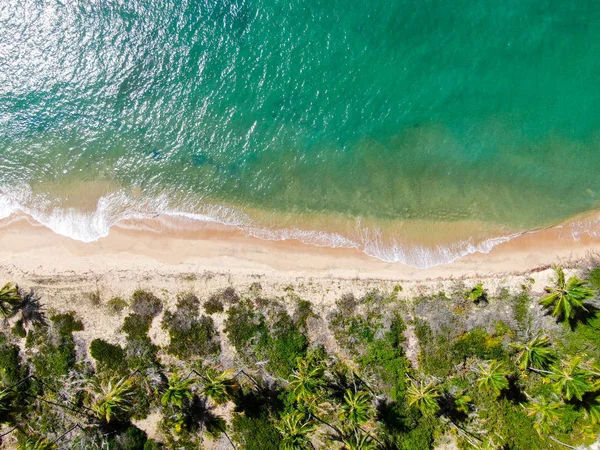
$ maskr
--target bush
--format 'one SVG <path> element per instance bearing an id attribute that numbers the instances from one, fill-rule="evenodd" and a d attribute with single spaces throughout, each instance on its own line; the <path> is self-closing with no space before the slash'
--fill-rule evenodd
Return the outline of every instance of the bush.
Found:
<path id="1" fill-rule="evenodd" d="M 133 312 L 141 316 L 150 317 L 155 317 L 161 313 L 163 309 L 163 305 L 161 299 L 160 299 L 151 293 L 142 290 L 138 290 L 133 293 L 131 305 Z"/>
<path id="2" fill-rule="evenodd" d="M 10 343 L 6 335 L 0 333 L 0 382 L 1 380 L 0 391 L 2 387 L 14 384 L 26 376 L 27 370 L 21 366 L 19 351 L 19 347 Z"/>
<path id="3" fill-rule="evenodd" d="M 224 306 L 222 301 L 218 298 L 214 296 L 211 296 L 203 305 L 206 313 L 210 315 L 214 314 L 215 313 L 220 313 L 224 311 Z"/>
<path id="4" fill-rule="evenodd" d="M 111 344 L 101 339 L 94 339 L 90 345 L 90 354 L 97 362 L 102 369 L 113 369 L 117 370 L 122 367 L 125 358 L 125 354 L 122 348 L 118 345 Z"/>
<path id="5" fill-rule="evenodd" d="M 157 365 L 156 355 L 158 348 L 150 339 L 147 335 L 151 324 L 152 316 L 143 316 L 136 314 L 130 314 L 125 319 L 121 330 L 127 334 L 127 343 L 125 347 L 126 360 L 129 368 L 134 369 L 153 367 Z"/>
<path id="6" fill-rule="evenodd" d="M 270 331 L 265 327 L 261 327 L 258 334 L 255 346 L 256 356 L 259 360 L 268 360 L 268 368 L 276 375 L 287 379 L 296 366 L 297 358 L 305 356 L 308 346 L 308 340 L 304 334 L 299 330 L 296 324 L 285 311 L 280 311 L 277 318 Z"/>
<path id="7" fill-rule="evenodd" d="M 434 334 L 428 323 L 418 318 L 415 323 L 415 333 L 419 341 L 419 346 L 420 350 L 419 357 L 420 369 L 427 375 L 431 375 L 445 378 L 450 375 L 453 369 L 451 354 L 452 343 L 449 337 L 451 332 L 443 327 L 439 334 Z"/>
<path id="8" fill-rule="evenodd" d="M 257 417 L 247 417 L 246 415 L 238 414 L 232 419 L 233 431 L 233 438 L 240 446 L 246 450 L 255 450 L 278 449 L 281 441 L 281 435 L 267 415 L 261 415 Z"/>
<path id="9" fill-rule="evenodd" d="M 75 346 L 72 334 L 75 331 L 83 331 L 83 325 L 81 321 L 75 318 L 75 313 L 71 313 L 53 315 L 50 319 L 51 323 L 50 327 L 39 325 L 34 326 L 34 329 L 28 333 L 26 344 L 28 346 L 38 345 L 39 352 L 33 357 L 32 361 L 35 373 L 41 378 L 56 379 L 68 374 L 71 369 L 75 366 L 76 360 L 76 355 Z"/>
<path id="10" fill-rule="evenodd" d="M 410 367 L 410 363 L 405 356 L 402 346 L 401 346 L 405 339 L 403 334 L 405 327 L 403 320 L 399 315 L 395 315 L 392 320 L 389 331 L 385 335 L 383 339 L 377 339 L 370 345 L 365 355 L 358 358 L 358 362 L 363 372 L 367 373 L 374 379 L 378 381 L 378 389 L 386 392 L 393 399 L 399 401 L 403 399 L 406 387 L 406 374 Z"/>
<path id="11" fill-rule="evenodd" d="M 74 312 L 69 312 L 69 313 L 53 315 L 50 319 L 52 326 L 58 333 L 61 336 L 71 337 L 72 332 L 79 331 L 83 331 L 84 328 L 81 320 L 77 319 Z"/>
<path id="12" fill-rule="evenodd" d="M 122 331 L 127 334 L 130 338 L 135 339 L 146 337 L 151 325 L 151 317 L 134 314 L 129 314 L 125 319 L 122 327 Z"/>
<path id="13" fill-rule="evenodd" d="M 189 321 L 188 327 L 185 328 L 173 326 L 173 322 L 177 322 L 176 315 L 171 315 L 163 320 L 163 328 L 169 331 L 170 342 L 167 348 L 167 352 L 181 359 L 188 360 L 195 357 L 205 357 L 218 355 L 220 350 L 217 331 L 214 326 L 214 322 L 210 317 L 202 316 L 198 319 L 194 318 Z"/>
<path id="14" fill-rule="evenodd" d="M 312 305 L 311 302 L 300 299 L 297 299 L 296 304 L 296 308 L 294 314 L 294 320 L 298 325 L 306 330 L 308 318 L 316 316 L 312 309 Z"/>
<path id="15" fill-rule="evenodd" d="M 236 349 L 239 353 L 245 353 L 246 349 L 260 329 L 264 327 L 264 316 L 255 313 L 252 309 L 252 304 L 246 301 L 229 308 L 225 322 L 225 331 L 230 342 Z"/>
<path id="16" fill-rule="evenodd" d="M 590 285 L 595 288 L 595 289 L 600 290 L 600 266 L 593 268 L 589 273 L 587 278 Z"/>
<path id="17" fill-rule="evenodd" d="M 144 450 L 147 440 L 147 436 L 145 432 L 133 425 L 130 425 L 121 433 L 115 437 L 113 441 L 108 444 L 109 449 L 120 450 Z"/>
<path id="18" fill-rule="evenodd" d="M 183 359 L 187 359 L 195 357 L 217 355 L 220 349 L 216 331 L 213 320 L 209 317 L 204 316 L 198 317 L 199 311 L 199 301 L 197 297 L 191 294 L 184 294 L 179 296 L 175 312 L 166 311 L 163 318 L 162 324 L 162 328 L 169 332 L 170 342 L 167 348 L 168 353 Z"/>
<path id="19" fill-rule="evenodd" d="M 470 357 L 476 357 L 482 360 L 501 359 L 505 358 L 505 352 L 499 339 L 491 336 L 482 328 L 475 328 L 462 336 L 453 344 L 451 352 L 453 360 L 457 363 L 465 360 Z"/>
<path id="20" fill-rule="evenodd" d="M 214 294 L 210 296 L 206 303 L 209 304 L 214 304 L 216 305 L 220 303 L 233 304 L 237 304 L 240 300 L 240 296 L 238 295 L 233 287 L 228 287 L 222 291 Z"/>
<path id="21" fill-rule="evenodd" d="M 115 297 L 108 301 L 107 306 L 109 313 L 116 315 L 120 314 L 124 309 L 128 307 L 128 303 L 123 299 L 118 297 Z"/>

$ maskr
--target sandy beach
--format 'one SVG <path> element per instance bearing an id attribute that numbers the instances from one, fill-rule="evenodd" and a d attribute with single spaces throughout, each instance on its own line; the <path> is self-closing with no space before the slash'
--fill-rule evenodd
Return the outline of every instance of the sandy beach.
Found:
<path id="1" fill-rule="evenodd" d="M 6 219 L 0 225 L 0 265 L 3 277 L 18 280 L 34 277 L 49 277 L 75 273 L 80 276 L 99 276 L 114 272 L 148 274 L 198 274 L 207 271 L 278 278 L 308 277 L 318 279 L 374 279 L 408 281 L 449 278 L 499 276 L 527 272 L 542 266 L 581 259 L 589 253 L 600 251 L 600 238 L 585 234 L 577 235 L 575 231 L 582 222 L 582 218 L 551 228 L 521 235 L 507 242 L 498 244 L 488 253 L 471 253 L 451 263 L 420 270 L 400 263 L 387 263 L 368 256 L 355 249 L 338 249 L 306 245 L 296 240 L 270 241 L 247 236 L 240 230 L 212 224 L 185 231 L 161 228 L 159 219 L 149 220 L 134 229 L 126 225 L 113 227 L 107 237 L 91 243 L 84 243 L 59 235 L 25 217 Z"/>

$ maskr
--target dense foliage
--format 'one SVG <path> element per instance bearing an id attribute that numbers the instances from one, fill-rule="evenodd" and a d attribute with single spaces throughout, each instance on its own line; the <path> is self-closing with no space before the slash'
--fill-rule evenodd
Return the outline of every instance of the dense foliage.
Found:
<path id="1" fill-rule="evenodd" d="M 432 449 L 448 441 L 462 449 L 555 449 L 592 443 L 600 433 L 600 317 L 597 310 L 598 269 L 594 267 L 570 277 L 557 268 L 555 283 L 536 299 L 530 282 L 518 292 L 459 284 L 435 295 L 400 298 L 400 286 L 388 292 L 371 291 L 362 296 L 343 295 L 320 315 L 290 287 L 283 298 L 264 298 L 257 282 L 241 295 L 230 287 L 203 300 L 190 293 L 179 294 L 171 308 L 152 292 L 136 291 L 129 300 L 110 299 L 103 307 L 112 320 L 121 320 L 119 336 L 84 340 L 84 323 L 72 312 L 45 314 L 37 296 L 8 283 L 0 292 L 4 320 L 0 338 L 0 430 L 6 445 L 22 448 L 125 449 L 198 449 L 213 441 L 238 449 Z M 159 331 L 167 341 L 153 339 Z"/>

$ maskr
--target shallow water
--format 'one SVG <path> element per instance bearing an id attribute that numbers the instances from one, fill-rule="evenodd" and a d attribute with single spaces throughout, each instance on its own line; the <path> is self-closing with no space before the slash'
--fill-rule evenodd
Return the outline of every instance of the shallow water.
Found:
<path id="1" fill-rule="evenodd" d="M 123 218 L 181 214 L 198 221 L 214 220 L 240 227 L 252 235 L 271 239 L 294 238 L 320 245 L 355 247 L 384 260 L 405 262 L 421 267 L 446 262 L 471 251 L 486 251 L 506 236 L 557 222 L 578 213 L 599 208 L 600 184 L 600 12 L 596 2 L 522 1 L 379 1 L 356 3 L 312 1 L 59 1 L 4 0 L 0 14 L 0 217 L 22 210 L 59 233 L 87 241 L 98 239 Z"/>

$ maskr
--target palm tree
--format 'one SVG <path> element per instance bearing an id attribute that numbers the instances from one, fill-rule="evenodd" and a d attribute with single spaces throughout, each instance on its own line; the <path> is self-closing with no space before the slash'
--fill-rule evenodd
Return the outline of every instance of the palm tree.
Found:
<path id="1" fill-rule="evenodd" d="M 541 299 L 539 303 L 546 308 L 552 308 L 552 316 L 566 320 L 570 320 L 575 318 L 577 313 L 583 311 L 587 312 L 584 302 L 595 296 L 595 291 L 587 286 L 586 282 L 575 276 L 566 281 L 564 272 L 561 268 L 555 267 L 556 277 L 554 286 L 544 288 L 548 294 Z"/>
<path id="2" fill-rule="evenodd" d="M 456 411 L 466 414 L 470 411 L 473 400 L 471 397 L 463 393 L 461 393 L 454 398 L 454 403 Z"/>
<path id="3" fill-rule="evenodd" d="M 47 439 L 43 438 L 26 437 L 23 439 L 19 439 L 18 446 L 17 448 L 20 450 L 53 450 L 57 448 L 55 444 L 48 441 Z"/>
<path id="4" fill-rule="evenodd" d="M 277 430 L 282 434 L 282 440 L 280 446 L 280 450 L 303 450 L 312 446 L 309 436 L 315 429 L 314 423 L 310 420 L 306 418 L 304 414 L 296 410 L 291 413 L 284 415 L 276 426 Z"/>
<path id="5" fill-rule="evenodd" d="M 523 407 L 525 410 L 528 416 L 534 418 L 534 427 L 540 436 L 549 434 L 554 428 L 559 421 L 562 411 L 563 404 L 555 401 L 551 402 L 545 399 L 541 399 Z"/>
<path id="6" fill-rule="evenodd" d="M 167 389 L 161 398 L 161 402 L 164 407 L 171 404 L 182 408 L 185 401 L 191 399 L 193 395 L 190 387 L 193 382 L 192 379 L 183 380 L 175 373 L 169 380 Z"/>
<path id="7" fill-rule="evenodd" d="M 313 365 L 306 359 L 298 358 L 298 367 L 294 370 L 289 383 L 289 388 L 294 394 L 296 401 L 301 402 L 311 400 L 320 390 L 324 384 L 323 375 L 324 377 L 324 367 L 320 364 Z"/>
<path id="8" fill-rule="evenodd" d="M 478 382 L 480 388 L 490 389 L 495 392 L 497 397 L 502 391 L 509 388 L 509 383 L 507 379 L 509 373 L 504 363 L 500 361 L 490 361 L 478 364 L 476 371 L 479 375 Z"/>
<path id="9" fill-rule="evenodd" d="M 4 317 L 5 319 L 11 317 L 14 313 L 16 308 L 21 301 L 21 297 L 18 290 L 17 286 L 11 283 L 6 283 L 0 290 L 0 312 Z"/>
<path id="10" fill-rule="evenodd" d="M 553 366 L 550 376 L 553 382 L 553 387 L 556 393 L 561 394 L 566 400 L 570 400 L 574 397 L 581 401 L 584 394 L 593 390 L 592 376 L 592 372 L 581 366 L 582 357 L 578 356 L 568 361 L 564 361 L 560 366 Z"/>
<path id="11" fill-rule="evenodd" d="M 369 434 L 364 432 L 358 428 L 352 428 L 352 429 L 342 434 L 339 439 L 343 446 L 342 448 L 345 450 L 374 450 L 377 446 L 376 442 Z"/>
<path id="12" fill-rule="evenodd" d="M 341 407 L 340 419 L 343 421 L 347 421 L 352 425 L 357 426 L 365 423 L 370 419 L 372 410 L 371 399 L 369 393 L 362 391 L 355 392 L 350 389 L 347 389 L 344 395 L 344 400 Z"/>
<path id="13" fill-rule="evenodd" d="M 27 437 L 22 440 L 20 438 L 17 449 L 22 450 L 53 450 L 57 448 L 55 444 L 50 442 L 44 438 L 39 438 L 37 439 L 33 437 Z"/>
<path id="14" fill-rule="evenodd" d="M 589 416 L 593 424 L 597 424 L 600 420 L 600 400 L 599 396 L 585 402 L 584 407 L 585 405 L 586 412 Z"/>
<path id="15" fill-rule="evenodd" d="M 204 387 L 202 391 L 204 395 L 212 400 L 216 405 L 220 405 L 228 401 L 236 396 L 240 386 L 233 376 L 233 371 L 229 370 L 216 375 L 209 373 L 203 376 L 204 382 Z"/>
<path id="16" fill-rule="evenodd" d="M 92 408 L 95 412 L 98 418 L 110 423 L 111 419 L 115 418 L 119 419 L 131 409 L 133 405 L 133 398 L 134 392 L 133 379 L 124 377 L 115 383 L 112 380 L 105 383 L 97 383 L 91 392 L 94 397 Z"/>
<path id="17" fill-rule="evenodd" d="M 425 415 L 437 413 L 439 407 L 436 399 L 441 396 L 437 385 L 432 382 L 426 383 L 422 381 L 411 380 L 407 390 L 407 396 L 410 406 L 413 406 L 419 409 Z"/>
<path id="18" fill-rule="evenodd" d="M 517 355 L 517 361 L 521 370 L 527 370 L 531 368 L 536 369 L 546 369 L 556 358 L 556 356 L 552 349 L 549 339 L 546 335 L 539 335 L 524 344 L 510 344 L 519 351 Z"/>

